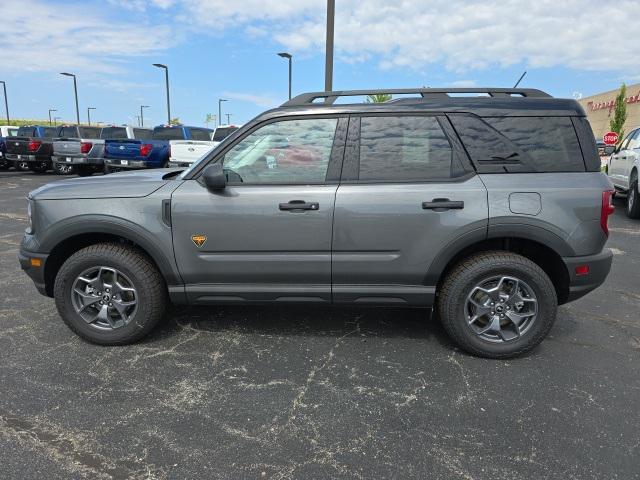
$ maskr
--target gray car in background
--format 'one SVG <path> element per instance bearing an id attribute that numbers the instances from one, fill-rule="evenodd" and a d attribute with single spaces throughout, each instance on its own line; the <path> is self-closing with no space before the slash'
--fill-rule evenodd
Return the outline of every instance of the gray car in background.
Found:
<path id="1" fill-rule="evenodd" d="M 240 304 L 315 304 L 432 307 L 453 341 L 468 352 L 485 357 L 508 358 L 532 349 L 545 338 L 555 321 L 557 306 L 581 297 L 605 282 L 613 256 L 606 247 L 613 186 L 601 171 L 595 141 L 582 108 L 573 100 L 552 98 L 542 91 L 527 89 L 427 89 L 326 92 L 303 94 L 255 118 L 187 170 L 161 169 L 52 183 L 29 193 L 29 224 L 20 248 L 20 263 L 41 293 L 55 298 L 59 315 L 74 332 L 93 343 L 113 345 L 131 343 L 144 337 L 160 321 L 167 303 L 203 305 Z M 402 94 L 401 98 L 383 103 L 335 103 L 337 99 L 376 94 Z"/>
<path id="2" fill-rule="evenodd" d="M 152 129 L 127 126 L 88 127 L 82 126 L 63 126 L 60 131 L 61 138 L 57 139 L 53 142 L 53 154 L 52 159 L 55 172 L 61 174 L 68 174 L 76 171 L 79 176 L 89 176 L 96 172 L 101 172 L 104 167 L 104 149 L 105 139 L 151 139 Z"/>

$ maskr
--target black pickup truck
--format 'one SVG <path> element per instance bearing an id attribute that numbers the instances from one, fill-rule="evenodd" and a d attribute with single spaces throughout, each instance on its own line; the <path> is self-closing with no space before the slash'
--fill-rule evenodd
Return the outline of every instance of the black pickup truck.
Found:
<path id="1" fill-rule="evenodd" d="M 47 172 L 52 166 L 52 161 L 51 157 L 53 150 L 52 146 L 53 138 L 57 137 L 58 128 L 54 127 L 42 126 L 32 125 L 34 126 L 21 126 L 18 130 L 17 135 L 6 142 L 6 159 L 13 162 L 15 169 L 29 170 L 39 173 Z"/>

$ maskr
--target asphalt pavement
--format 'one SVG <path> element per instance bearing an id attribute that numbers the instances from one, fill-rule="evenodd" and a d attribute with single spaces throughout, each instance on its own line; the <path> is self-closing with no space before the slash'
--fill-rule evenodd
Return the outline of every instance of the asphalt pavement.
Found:
<path id="1" fill-rule="evenodd" d="M 502 362 L 475 358 L 453 348 L 440 325 L 421 310 L 293 307 L 174 308 L 161 328 L 137 345 L 121 347 L 102 347 L 88 344 L 69 331 L 58 317 L 53 300 L 39 295 L 28 277 L 21 272 L 16 255 L 26 222 L 26 193 L 58 177 L 27 172 L 0 172 L 0 478 L 92 479 L 97 478 L 256 478 L 547 479 L 640 479 L 640 222 L 625 218 L 622 200 L 617 199 L 609 243 L 615 254 L 612 271 L 605 285 L 586 297 L 559 309 L 558 322 L 543 344 L 525 357 Z"/>

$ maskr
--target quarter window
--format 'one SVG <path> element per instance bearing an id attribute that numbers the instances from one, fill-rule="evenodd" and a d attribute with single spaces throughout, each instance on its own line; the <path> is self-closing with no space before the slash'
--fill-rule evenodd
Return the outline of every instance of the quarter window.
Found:
<path id="1" fill-rule="evenodd" d="M 397 181 L 401 182 L 418 181 L 425 181 L 450 178 L 452 170 L 452 147 L 435 117 L 423 116 L 384 117 L 362 117 L 361 122 L 359 180 L 364 181 Z"/>
<path id="2" fill-rule="evenodd" d="M 325 181 L 337 123 L 337 119 L 301 119 L 275 122 L 260 128 L 242 140 L 226 153 L 223 160 L 229 183 L 268 184 L 297 184 L 320 183 Z"/>

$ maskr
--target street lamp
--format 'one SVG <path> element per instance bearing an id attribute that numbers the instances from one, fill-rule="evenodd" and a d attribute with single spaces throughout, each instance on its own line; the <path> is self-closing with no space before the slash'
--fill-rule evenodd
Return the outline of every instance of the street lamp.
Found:
<path id="1" fill-rule="evenodd" d="M 325 63 L 325 91 L 332 91 L 333 66 L 334 34 L 335 6 L 335 0 L 327 0 L 327 21 Z"/>
<path id="2" fill-rule="evenodd" d="M 5 81 L 0 81 L 3 85 L 4 95 L 5 104 L 6 114 L 7 125 L 9 125 L 10 120 L 9 118 L 8 103 L 7 96 L 6 85 Z"/>
<path id="3" fill-rule="evenodd" d="M 169 83 L 169 79 L 168 68 L 165 64 L 154 63 L 153 66 L 164 69 L 165 71 L 166 90 L 167 106 L 168 123 L 170 126 L 171 122 L 170 104 Z"/>
<path id="4" fill-rule="evenodd" d="M 57 112 L 57 109 L 49 109 L 48 111 L 49 121 L 49 125 L 52 125 L 52 121 L 51 112 Z"/>
<path id="5" fill-rule="evenodd" d="M 227 117 L 227 125 L 230 125 L 231 124 L 230 119 L 230 118 L 232 114 L 227 113 L 226 115 Z"/>
<path id="6" fill-rule="evenodd" d="M 219 98 L 218 101 L 219 105 L 218 120 L 220 126 L 221 124 L 222 118 L 221 107 L 221 103 L 227 101 L 227 99 L 223 99 Z"/>
<path id="7" fill-rule="evenodd" d="M 76 76 L 73 74 L 66 72 L 62 72 L 61 75 L 72 77 L 73 77 L 74 90 L 75 98 L 76 109 L 77 119 L 77 124 L 79 125 L 80 123 L 79 108 L 77 90 Z"/>
<path id="8" fill-rule="evenodd" d="M 54 126 L 57 126 L 57 120 L 59 120 L 62 118 L 60 117 L 54 117 Z"/>
<path id="9" fill-rule="evenodd" d="M 292 93 L 292 55 L 286 52 L 277 53 L 280 57 L 288 59 L 288 91 L 289 99 L 291 99 Z"/>
<path id="10" fill-rule="evenodd" d="M 145 108 L 149 108 L 149 106 L 147 105 L 141 105 L 140 108 L 140 126 L 143 127 L 144 127 L 144 120 L 143 109 Z"/>
<path id="11" fill-rule="evenodd" d="M 87 107 L 87 112 L 88 124 L 90 127 L 91 123 L 90 112 L 92 110 L 96 110 L 96 107 Z"/>

